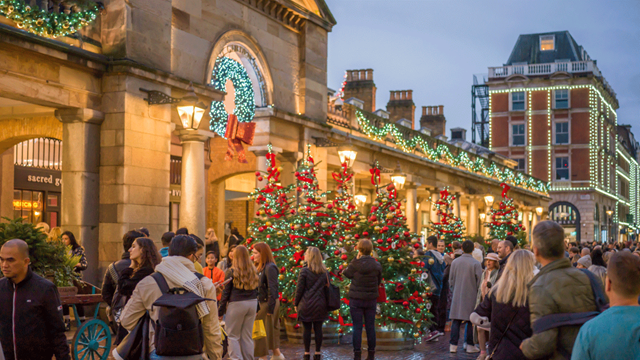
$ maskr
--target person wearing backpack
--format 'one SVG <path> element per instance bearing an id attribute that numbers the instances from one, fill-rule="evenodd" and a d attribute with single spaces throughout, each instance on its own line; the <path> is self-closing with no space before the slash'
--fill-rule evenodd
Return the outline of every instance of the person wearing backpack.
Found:
<path id="1" fill-rule="evenodd" d="M 142 279 L 135 288 L 121 315 L 121 325 L 131 332 L 147 312 L 153 324 L 149 327 L 149 351 L 151 360 L 163 359 L 200 360 L 204 351 L 210 360 L 219 360 L 222 356 L 222 343 L 216 303 L 216 290 L 212 280 L 196 273 L 192 259 L 197 250 L 197 243 L 191 236 L 177 235 L 172 240 L 169 247 L 169 256 L 163 258 L 161 263 L 156 266 L 155 273 Z"/>
<path id="2" fill-rule="evenodd" d="M 304 259 L 307 265 L 301 269 L 298 279 L 294 304 L 298 316 L 298 320 L 302 322 L 304 330 L 303 335 L 303 339 L 305 351 L 303 359 L 310 360 L 311 331 L 312 327 L 315 334 L 315 351 L 314 360 L 320 360 L 321 356 L 320 351 L 323 340 L 322 325 L 328 318 L 327 302 L 325 293 L 329 279 L 327 270 L 323 262 L 322 254 L 318 248 L 314 247 L 308 247 L 304 255 Z"/>
<path id="3" fill-rule="evenodd" d="M 155 267 L 160 263 L 161 257 L 152 239 L 144 237 L 140 237 L 135 239 L 129 250 L 130 255 L 131 265 L 120 273 L 116 291 L 113 297 L 112 314 L 116 323 L 120 323 L 120 315 L 126 304 L 132 295 L 137 284 L 143 279 L 154 272 Z M 119 324 L 115 344 L 118 345 L 129 332 Z"/>
<path id="4" fill-rule="evenodd" d="M 589 276 L 584 272 L 573 267 L 564 253 L 564 229 L 557 223 L 550 221 L 542 221 L 536 225 L 532 233 L 532 249 L 536 259 L 542 266 L 539 272 L 530 283 L 529 298 L 530 319 L 533 331 L 533 335 L 522 342 L 520 348 L 526 357 L 530 359 L 536 359 L 545 358 L 555 360 L 566 359 L 570 357 L 577 336 L 581 325 L 558 326 L 542 331 L 536 331 L 538 320 L 554 314 L 588 313 L 597 311 L 595 295 Z"/>
<path id="5" fill-rule="evenodd" d="M 124 234 L 122 241 L 124 250 L 120 260 L 109 265 L 103 279 L 103 285 L 101 290 L 101 294 L 104 301 L 108 306 L 112 306 L 112 301 L 117 287 L 120 274 L 126 269 L 130 267 L 131 263 L 129 250 L 136 238 L 143 237 L 145 235 L 135 230 L 131 230 Z"/>
<path id="6" fill-rule="evenodd" d="M 640 359 L 640 307 L 637 300 L 640 296 L 640 257 L 633 255 L 629 252 L 622 251 L 611 256 L 608 263 L 608 270 L 604 290 L 610 301 L 611 307 L 593 319 L 585 323 L 581 328 L 573 348 L 572 360 L 636 359 Z"/>
<path id="7" fill-rule="evenodd" d="M 278 283 L 279 271 L 269 245 L 263 242 L 260 242 L 253 245 L 252 254 L 252 258 L 257 270 L 260 279 L 258 291 L 259 310 L 256 316 L 256 320 L 263 320 L 266 332 L 266 337 L 255 340 L 254 356 L 266 359 L 269 350 L 273 350 L 273 355 L 270 360 L 286 360 L 280 351 L 280 316 L 279 285 Z"/>
<path id="8" fill-rule="evenodd" d="M 254 353 L 253 328 L 258 306 L 258 296 L 259 276 L 246 247 L 241 245 L 235 248 L 233 256 L 233 263 L 230 274 L 232 280 L 225 286 L 218 313 L 221 319 L 226 312 L 226 327 L 228 338 L 229 355 L 231 360 L 254 360 Z"/>

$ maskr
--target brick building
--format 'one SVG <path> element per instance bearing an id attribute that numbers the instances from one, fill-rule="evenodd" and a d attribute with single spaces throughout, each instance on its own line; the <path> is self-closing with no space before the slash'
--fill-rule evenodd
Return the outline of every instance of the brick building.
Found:
<path id="1" fill-rule="evenodd" d="M 489 68 L 488 84 L 489 92 L 489 146 L 491 150 L 516 160 L 518 170 L 550 182 L 552 201 L 549 208 L 549 218 L 565 226 L 567 238 L 578 241 L 603 241 L 620 238 L 617 235 L 635 231 L 638 211 L 636 180 L 637 176 L 637 146 L 629 127 L 618 127 L 617 110 L 619 106 L 616 95 L 599 70 L 595 62 L 567 31 L 520 35 L 507 62 L 502 66 Z M 619 134 L 627 139 L 626 146 L 619 141 Z"/>

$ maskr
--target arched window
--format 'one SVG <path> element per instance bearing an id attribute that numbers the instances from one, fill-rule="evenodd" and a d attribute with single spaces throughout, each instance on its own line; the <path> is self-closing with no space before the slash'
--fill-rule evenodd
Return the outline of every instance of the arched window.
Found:
<path id="1" fill-rule="evenodd" d="M 551 205 L 549 209 L 549 219 L 561 225 L 565 230 L 565 237 L 572 241 L 580 242 L 580 214 L 577 208 L 572 204 L 568 202 L 558 202 Z"/>
<path id="2" fill-rule="evenodd" d="M 265 107 L 269 105 L 267 102 L 267 88 L 262 67 L 257 60 L 255 54 L 246 46 L 239 42 L 229 42 L 216 57 L 227 57 L 238 62 L 243 66 L 252 82 L 254 93 L 254 97 L 256 108 Z M 217 75 L 213 72 L 212 79 Z"/>

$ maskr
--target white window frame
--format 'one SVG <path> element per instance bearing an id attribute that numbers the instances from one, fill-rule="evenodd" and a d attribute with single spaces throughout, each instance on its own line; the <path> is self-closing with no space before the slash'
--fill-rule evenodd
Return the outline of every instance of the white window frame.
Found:
<path id="1" fill-rule="evenodd" d="M 527 95 L 525 91 L 512 91 L 514 92 L 510 92 L 509 101 L 510 112 L 511 111 L 526 111 L 527 109 Z M 524 104 L 524 108 L 520 110 L 521 109 L 515 110 L 513 107 L 513 97 L 515 93 L 523 93 L 524 95 L 524 101 L 523 99 Z"/>
<path id="2" fill-rule="evenodd" d="M 525 173 L 527 173 L 527 164 L 526 157 L 520 157 L 518 158 L 511 158 L 514 160 L 518 162 L 518 166 L 519 165 L 519 161 L 522 160 L 524 164 L 524 168 L 519 170 L 517 166 L 515 170 L 518 171 Z"/>
<path id="3" fill-rule="evenodd" d="M 553 91 L 553 108 L 562 110 L 563 109 L 569 109 L 571 106 L 571 91 L 568 89 L 558 89 Z M 556 102 L 556 95 L 558 91 L 566 91 L 567 93 L 567 107 L 565 108 L 558 108 Z"/>
<path id="4" fill-rule="evenodd" d="M 526 123 L 524 122 L 518 121 L 516 122 L 510 122 L 509 130 L 509 134 L 510 146 L 515 147 L 523 147 L 527 145 L 527 132 Z M 522 144 L 517 144 L 519 145 L 514 144 L 514 140 L 513 127 L 516 126 L 523 126 L 524 130 L 524 134 L 521 135 L 524 137 L 524 143 Z"/>
<path id="5" fill-rule="evenodd" d="M 567 118 L 567 120 L 560 120 L 554 121 L 552 132 L 553 132 L 553 144 L 556 145 L 567 145 L 571 144 L 571 129 L 570 122 Z M 560 124 L 562 123 L 566 123 L 567 125 L 567 142 L 565 143 L 558 143 L 557 140 L 557 129 L 556 124 Z"/>
<path id="6" fill-rule="evenodd" d="M 540 35 L 539 38 L 539 50 L 542 51 L 555 51 L 555 35 L 553 34 L 551 35 Z M 549 40 L 549 38 L 552 40 L 553 44 L 553 48 L 551 49 L 543 50 L 542 48 L 542 44 L 543 38 L 547 38 L 543 40 Z"/>
<path id="7" fill-rule="evenodd" d="M 559 155 L 555 155 L 554 157 L 554 161 L 553 165 L 554 169 L 554 181 L 557 182 L 566 182 L 571 181 L 571 167 L 570 154 L 563 154 Z M 558 172 L 557 163 L 557 159 L 559 158 L 566 158 L 568 159 L 567 164 L 568 162 L 567 173 L 567 179 L 557 179 L 557 170 Z"/>

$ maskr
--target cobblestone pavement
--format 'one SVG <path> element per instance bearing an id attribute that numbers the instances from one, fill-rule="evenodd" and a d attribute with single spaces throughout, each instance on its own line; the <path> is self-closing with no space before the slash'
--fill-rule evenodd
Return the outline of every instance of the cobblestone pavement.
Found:
<path id="1" fill-rule="evenodd" d="M 412 360 L 435 359 L 463 359 L 467 360 L 476 359 L 479 354 L 467 354 L 462 349 L 462 345 L 459 345 L 457 354 L 449 353 L 448 332 L 446 335 L 433 342 L 420 344 L 413 350 L 406 350 L 393 352 L 391 351 L 378 351 L 375 356 L 376 360 Z M 344 360 L 353 359 L 353 351 L 351 345 L 340 345 L 328 344 L 322 348 L 322 360 Z M 299 344 L 292 344 L 284 341 L 281 345 L 281 349 L 287 360 L 295 360 L 302 359 L 304 352 L 303 345 Z M 363 360 L 367 356 L 363 354 Z"/>

